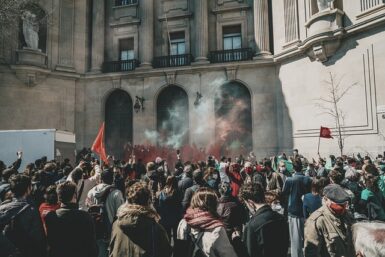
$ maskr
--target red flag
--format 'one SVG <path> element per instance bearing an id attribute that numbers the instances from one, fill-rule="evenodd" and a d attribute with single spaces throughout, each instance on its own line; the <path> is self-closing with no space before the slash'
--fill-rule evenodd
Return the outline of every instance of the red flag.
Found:
<path id="1" fill-rule="evenodd" d="M 326 127 L 322 127 L 321 125 L 320 132 L 320 136 L 321 138 L 325 138 L 332 139 L 333 138 L 331 134 L 331 129 Z"/>
<path id="2" fill-rule="evenodd" d="M 103 161 L 103 162 L 107 163 L 107 157 L 105 149 L 104 140 L 104 132 L 105 126 L 104 122 L 103 122 L 100 128 L 97 136 L 91 148 L 91 150 L 98 154 Z"/>

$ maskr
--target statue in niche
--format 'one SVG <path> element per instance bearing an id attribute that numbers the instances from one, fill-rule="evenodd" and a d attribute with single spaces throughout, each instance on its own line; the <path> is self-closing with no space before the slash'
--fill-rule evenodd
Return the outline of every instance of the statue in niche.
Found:
<path id="1" fill-rule="evenodd" d="M 38 34 L 39 30 L 39 26 L 36 15 L 31 12 L 27 10 L 23 12 L 22 18 L 23 22 L 23 34 L 28 48 L 35 50 L 39 50 L 38 48 L 39 38 Z"/>
<path id="2" fill-rule="evenodd" d="M 333 6 L 334 0 L 317 0 L 318 11 L 321 12 L 327 9 L 331 9 L 335 8 Z"/>

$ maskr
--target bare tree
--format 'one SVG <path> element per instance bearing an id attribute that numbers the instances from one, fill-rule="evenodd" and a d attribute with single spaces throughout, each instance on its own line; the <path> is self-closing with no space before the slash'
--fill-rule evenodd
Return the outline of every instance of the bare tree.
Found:
<path id="1" fill-rule="evenodd" d="M 343 77 L 339 78 L 335 75 L 330 72 L 329 75 L 329 79 L 324 81 L 324 83 L 327 87 L 327 96 L 318 98 L 316 106 L 323 110 L 323 114 L 326 114 L 332 117 L 334 121 L 337 134 L 338 144 L 340 151 L 341 156 L 343 155 L 344 143 L 346 136 L 344 129 L 346 114 L 340 107 L 341 101 L 346 95 L 350 89 L 359 84 L 358 83 L 354 83 L 347 86 L 342 85 Z"/>
<path id="2" fill-rule="evenodd" d="M 34 0 L 0 0 L 0 25 L 3 26 L 14 26 L 15 22 L 17 22 L 21 14 L 24 5 L 31 2 L 34 2 Z"/>

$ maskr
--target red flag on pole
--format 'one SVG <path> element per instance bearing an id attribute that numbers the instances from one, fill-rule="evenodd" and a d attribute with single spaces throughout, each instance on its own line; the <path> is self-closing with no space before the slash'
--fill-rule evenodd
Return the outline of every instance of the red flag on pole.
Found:
<path id="1" fill-rule="evenodd" d="M 331 139 L 333 138 L 331 134 L 331 129 L 326 127 L 322 127 L 321 125 L 320 132 L 320 138 L 326 138 Z"/>
<path id="2" fill-rule="evenodd" d="M 107 163 L 107 157 L 104 144 L 104 130 L 105 126 L 104 122 L 103 122 L 100 128 L 97 136 L 91 148 L 91 150 L 98 154 L 103 161 L 103 162 Z"/>

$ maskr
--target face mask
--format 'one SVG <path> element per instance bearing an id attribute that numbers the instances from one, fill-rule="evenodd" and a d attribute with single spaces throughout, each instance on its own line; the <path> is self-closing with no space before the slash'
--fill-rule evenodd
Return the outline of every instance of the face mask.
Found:
<path id="1" fill-rule="evenodd" d="M 286 168 L 284 167 L 280 167 L 280 170 L 282 173 L 286 171 Z"/>
<path id="2" fill-rule="evenodd" d="M 346 213 L 346 209 L 345 205 L 342 205 L 332 202 L 329 207 L 330 207 L 330 208 L 334 214 L 339 215 L 344 215 L 342 214 Z"/>
<path id="3" fill-rule="evenodd" d="M 212 177 L 215 181 L 216 180 L 218 179 L 218 175 L 217 174 L 213 174 Z"/>

